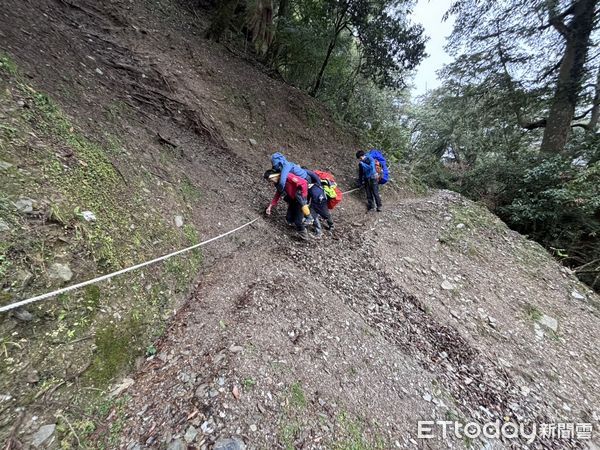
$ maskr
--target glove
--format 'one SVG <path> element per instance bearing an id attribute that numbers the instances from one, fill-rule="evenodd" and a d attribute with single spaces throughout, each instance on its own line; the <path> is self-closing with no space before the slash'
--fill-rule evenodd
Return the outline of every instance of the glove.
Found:
<path id="1" fill-rule="evenodd" d="M 303 207 L 302 205 L 302 211 L 305 217 L 311 216 L 310 215 L 310 209 L 308 205 L 304 205 Z"/>

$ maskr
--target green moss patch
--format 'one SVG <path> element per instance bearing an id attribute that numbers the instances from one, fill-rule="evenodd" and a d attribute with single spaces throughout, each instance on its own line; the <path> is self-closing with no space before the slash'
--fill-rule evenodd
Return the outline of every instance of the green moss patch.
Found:
<path id="1" fill-rule="evenodd" d="M 0 54 L 0 112 L 4 118 L 0 127 L 0 218 L 4 229 L 0 246 L 0 304 L 5 304 L 85 280 L 156 257 L 199 241 L 198 234 L 192 222 L 177 230 L 168 211 L 185 209 L 187 204 L 201 201 L 200 192 L 184 172 L 186 165 L 172 166 L 173 178 L 183 180 L 181 189 L 164 189 L 153 180 L 149 183 L 147 173 L 127 148 L 126 137 L 118 126 L 127 113 L 126 107 L 119 103 L 112 104 L 93 126 L 93 132 L 80 126 L 76 111 L 71 117 L 49 96 L 30 85 L 9 57 Z M 63 410 L 58 436 L 64 439 L 64 448 L 79 445 L 72 430 L 81 439 L 94 430 L 95 412 L 82 423 L 79 412 L 101 402 L 106 389 L 133 366 L 134 361 L 146 352 L 164 331 L 174 304 L 184 297 L 202 262 L 202 252 L 198 251 L 169 260 L 168 264 L 159 264 L 28 306 L 33 319 L 25 323 L 12 320 L 0 322 L 0 391 L 9 392 L 15 399 L 15 406 L 26 407 L 51 397 Z M 68 266 L 73 274 L 70 280 L 56 278 L 50 268 L 56 263 Z M 19 211 L 15 204 L 21 199 L 32 199 L 32 212 Z M 32 383 L 23 382 L 33 367 L 39 374 L 39 381 Z M 165 208 L 163 213 L 155 207 L 159 193 Z M 6 420 L 15 420 L 16 409 L 12 407 Z M 0 428 L 0 442 L 5 437 Z"/>
<path id="2" fill-rule="evenodd" d="M 351 417 L 346 413 L 342 413 L 337 418 L 338 433 L 340 437 L 333 442 L 331 447 L 336 450 L 382 450 L 388 448 L 383 440 L 377 436 L 372 436 L 365 431 L 366 425 L 359 420 Z"/>
<path id="3" fill-rule="evenodd" d="M 476 203 L 467 202 L 457 205 L 452 205 L 449 209 L 451 219 L 440 234 L 439 241 L 444 244 L 459 250 L 470 256 L 484 259 L 486 255 L 484 239 L 481 237 L 491 233 L 506 233 L 507 229 L 506 225 L 489 211 L 485 206 Z"/>

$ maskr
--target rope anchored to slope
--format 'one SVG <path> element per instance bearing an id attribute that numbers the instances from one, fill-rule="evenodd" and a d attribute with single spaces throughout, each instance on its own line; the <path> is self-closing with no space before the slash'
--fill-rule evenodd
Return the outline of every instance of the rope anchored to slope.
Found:
<path id="1" fill-rule="evenodd" d="M 101 276 L 76 284 L 57 290 L 8 305 L 0 307 L 0 312 L 6 312 L 19 307 L 36 302 L 51 298 L 61 294 L 87 286 L 98 282 L 103 281 L 128 272 L 153 264 L 190 251 L 225 237 L 238 231 L 256 222 L 258 217 L 236 228 L 215 237 L 172 253 L 132 266 L 118 271 Z"/>
<path id="2" fill-rule="evenodd" d="M 104 275 L 76 284 L 24 300 L 0 307 L 0 313 L 5 312 L 36 302 L 52 298 L 58 295 L 93 284 L 110 279 L 116 276 L 123 274 L 160 262 L 203 246 L 237 232 L 255 223 L 259 218 L 257 217 L 236 228 L 212 238 L 194 245 L 142 263 L 111 273 Z M 348 194 L 361 188 L 355 188 L 342 193 Z"/>

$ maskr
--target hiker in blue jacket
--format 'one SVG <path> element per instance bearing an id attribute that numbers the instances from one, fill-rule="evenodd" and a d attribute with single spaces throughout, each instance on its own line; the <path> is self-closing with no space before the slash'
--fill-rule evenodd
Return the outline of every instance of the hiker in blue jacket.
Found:
<path id="1" fill-rule="evenodd" d="M 306 170 L 294 163 L 288 161 L 283 154 L 276 152 L 271 156 L 272 168 L 275 171 L 280 173 L 280 179 L 276 186 L 277 190 L 280 194 L 284 192 L 287 179 L 289 174 L 291 173 L 309 182 L 310 180 Z M 312 218 L 308 204 L 301 205 L 306 224 L 312 224 Z"/>
<path id="2" fill-rule="evenodd" d="M 309 181 L 307 171 L 298 165 L 294 163 L 287 160 L 283 154 L 276 152 L 271 157 L 272 167 L 274 171 L 280 172 L 281 176 L 280 180 L 277 187 L 280 192 L 283 192 L 287 178 L 288 174 L 292 173 L 308 181 Z"/>
<path id="3" fill-rule="evenodd" d="M 382 212 L 382 204 L 379 192 L 379 182 L 375 159 L 373 157 L 361 150 L 356 153 L 356 157 L 359 161 L 359 186 L 365 185 L 365 188 L 367 196 L 367 211 L 372 211 L 375 202 L 377 212 Z"/>

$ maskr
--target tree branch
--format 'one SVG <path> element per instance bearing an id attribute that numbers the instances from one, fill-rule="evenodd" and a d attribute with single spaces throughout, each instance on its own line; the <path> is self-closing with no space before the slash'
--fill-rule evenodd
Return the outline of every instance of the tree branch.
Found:
<path id="1" fill-rule="evenodd" d="M 585 129 L 585 130 L 589 130 L 589 124 L 580 123 L 576 123 L 571 125 L 571 128 L 579 127 Z"/>
<path id="2" fill-rule="evenodd" d="M 558 5 L 556 0 L 551 0 L 547 2 L 549 15 L 549 24 L 555 28 L 566 40 L 570 39 L 571 35 L 571 31 L 568 26 L 564 23 L 564 19 L 569 15 L 574 13 L 576 2 L 574 2 L 571 6 L 561 13 L 557 15 L 556 9 Z"/>
<path id="3" fill-rule="evenodd" d="M 538 128 L 542 128 L 546 127 L 547 123 L 547 118 L 543 118 L 532 122 L 520 122 L 519 125 L 523 128 L 529 130 L 533 130 Z M 591 108 L 579 116 L 573 118 L 573 120 L 581 120 L 591 112 Z M 588 124 L 582 124 L 576 123 L 578 124 L 572 124 L 571 127 L 579 127 L 583 128 L 588 129 Z"/>
<path id="4" fill-rule="evenodd" d="M 538 81 L 542 81 L 552 74 L 552 73 L 557 71 L 559 68 L 562 62 L 562 57 L 554 66 L 546 70 L 538 79 Z"/>
<path id="5" fill-rule="evenodd" d="M 520 123 L 519 125 L 523 128 L 529 130 L 531 130 L 539 128 L 543 128 L 547 125 L 547 120 L 548 119 L 544 118 L 533 122 Z"/>
<path id="6" fill-rule="evenodd" d="M 580 115 L 573 118 L 573 120 L 580 120 L 586 117 L 593 109 L 593 107 L 591 107 Z"/>
<path id="7" fill-rule="evenodd" d="M 571 35 L 569 28 L 566 26 L 562 19 L 555 17 L 554 17 L 550 19 L 550 24 L 567 40 L 569 40 Z"/>

